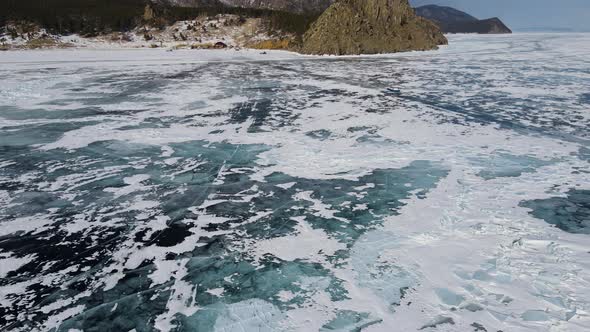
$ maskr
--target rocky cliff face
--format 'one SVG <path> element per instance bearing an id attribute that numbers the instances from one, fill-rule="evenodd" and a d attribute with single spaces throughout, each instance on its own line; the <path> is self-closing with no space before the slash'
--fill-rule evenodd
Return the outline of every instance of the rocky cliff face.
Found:
<path id="1" fill-rule="evenodd" d="M 482 20 L 480 20 L 468 14 L 453 8 L 449 7 L 433 5 L 429 5 L 416 8 L 416 14 L 434 22 L 446 33 L 473 33 L 488 34 L 511 33 L 511 30 L 498 18 L 493 18 Z"/>
<path id="2" fill-rule="evenodd" d="M 302 52 L 309 54 L 339 54 L 337 55 L 388 53 L 416 50 L 424 50 L 435 49 L 438 45 L 447 43 L 446 39 L 437 26 L 431 22 L 415 15 L 407 0 L 339 0 L 326 10 L 304 35 L 303 40 Z"/>

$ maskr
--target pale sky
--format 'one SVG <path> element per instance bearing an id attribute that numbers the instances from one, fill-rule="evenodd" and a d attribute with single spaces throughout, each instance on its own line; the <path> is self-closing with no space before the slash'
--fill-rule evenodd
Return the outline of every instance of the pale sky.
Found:
<path id="1" fill-rule="evenodd" d="M 590 0 L 410 0 L 413 6 L 418 6 L 428 4 L 435 4 L 453 7 L 466 12 L 481 19 L 495 16 L 499 17 L 511 28 L 516 31 L 531 28 L 566 28 L 578 31 L 590 31 Z"/>

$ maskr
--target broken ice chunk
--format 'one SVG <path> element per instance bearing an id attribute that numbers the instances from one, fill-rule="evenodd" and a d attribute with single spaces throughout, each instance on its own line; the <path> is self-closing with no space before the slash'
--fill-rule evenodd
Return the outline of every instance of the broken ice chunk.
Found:
<path id="1" fill-rule="evenodd" d="M 450 289 L 442 288 L 436 288 L 435 291 L 437 295 L 443 303 L 448 304 L 446 305 L 456 306 L 460 305 L 465 299 L 464 297 L 449 290 Z"/>

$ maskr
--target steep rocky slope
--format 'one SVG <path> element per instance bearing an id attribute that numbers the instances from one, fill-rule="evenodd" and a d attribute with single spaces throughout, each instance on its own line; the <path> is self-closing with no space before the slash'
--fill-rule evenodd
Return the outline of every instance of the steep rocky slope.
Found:
<path id="1" fill-rule="evenodd" d="M 337 55 L 388 53 L 416 50 L 424 50 L 435 49 L 437 45 L 446 44 L 447 40 L 436 25 L 426 19 L 416 16 L 407 0 L 339 0 L 326 10 L 304 35 L 302 52 L 309 54 L 339 54 Z"/>
<path id="2" fill-rule="evenodd" d="M 429 5 L 416 8 L 416 14 L 420 16 L 428 19 L 434 22 L 446 33 L 473 33 L 488 34 L 511 33 L 511 31 L 500 19 L 495 17 L 488 19 L 480 20 L 468 14 L 453 8 L 449 7 L 433 5 Z"/>

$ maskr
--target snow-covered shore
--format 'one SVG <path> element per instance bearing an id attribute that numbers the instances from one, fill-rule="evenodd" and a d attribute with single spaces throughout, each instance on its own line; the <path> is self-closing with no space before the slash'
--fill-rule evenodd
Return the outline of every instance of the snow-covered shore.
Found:
<path id="1" fill-rule="evenodd" d="M 77 49 L 70 49 L 15 50 L 0 53 L 0 66 L 25 65 L 35 64 L 39 65 L 54 64 L 70 64 L 78 66 L 90 66 L 108 63 L 115 65 L 116 63 L 137 65 L 141 64 L 184 63 L 213 62 L 226 61 L 260 61 L 301 59 L 306 57 L 293 52 L 273 50 L 266 51 L 251 49 L 199 50 L 180 50 L 170 51 L 166 49 L 139 49 L 117 48 Z"/>
<path id="2" fill-rule="evenodd" d="M 25 22 L 11 23 L 4 27 L 0 28 L 0 50 L 35 49 L 53 49 L 74 48 L 107 49 L 153 48 L 176 49 L 204 49 L 215 48 L 215 43 L 221 43 L 228 48 L 256 47 L 260 42 L 293 38 L 292 34 L 275 31 L 271 34 L 260 18 L 243 18 L 239 16 L 230 14 L 219 14 L 214 16 L 204 16 L 189 20 L 182 20 L 166 26 L 158 27 L 143 25 L 126 32 L 107 32 L 92 36 L 84 36 L 77 34 L 60 35 L 49 31 L 34 24 Z"/>

